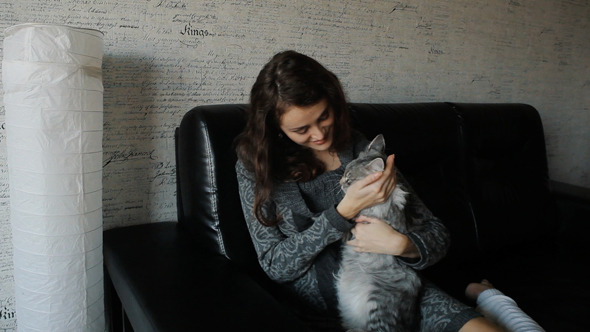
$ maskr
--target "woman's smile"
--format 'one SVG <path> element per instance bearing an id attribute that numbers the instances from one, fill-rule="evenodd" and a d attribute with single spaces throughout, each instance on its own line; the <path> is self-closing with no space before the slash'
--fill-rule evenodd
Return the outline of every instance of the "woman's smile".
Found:
<path id="1" fill-rule="evenodd" d="M 332 109 L 325 98 L 317 103 L 309 106 L 288 106 L 280 119 L 280 127 L 286 136 L 299 145 L 305 146 L 318 151 L 326 151 L 332 146 L 334 117 Z"/>

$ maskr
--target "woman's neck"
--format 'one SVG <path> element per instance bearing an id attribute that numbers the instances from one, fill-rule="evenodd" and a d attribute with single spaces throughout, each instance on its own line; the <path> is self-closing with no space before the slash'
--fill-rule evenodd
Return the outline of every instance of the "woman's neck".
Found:
<path id="1" fill-rule="evenodd" d="M 341 166 L 341 163 L 337 153 L 336 152 L 324 151 L 314 151 L 315 155 L 319 160 L 323 162 L 326 168 L 326 171 L 331 171 L 337 169 Z"/>

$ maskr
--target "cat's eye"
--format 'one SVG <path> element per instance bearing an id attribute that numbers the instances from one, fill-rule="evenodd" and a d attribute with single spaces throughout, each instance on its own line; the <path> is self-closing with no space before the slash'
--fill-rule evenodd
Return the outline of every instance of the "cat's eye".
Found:
<path id="1" fill-rule="evenodd" d="M 350 185 L 352 182 L 350 178 L 350 172 L 346 172 L 343 177 L 344 181 L 347 185 Z"/>

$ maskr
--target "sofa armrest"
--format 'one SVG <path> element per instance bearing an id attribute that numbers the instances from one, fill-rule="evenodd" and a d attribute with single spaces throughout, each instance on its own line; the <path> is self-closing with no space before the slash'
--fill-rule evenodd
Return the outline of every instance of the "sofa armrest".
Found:
<path id="1" fill-rule="evenodd" d="M 175 222 L 164 222 L 125 227 L 109 230 L 104 232 L 104 258 L 106 270 L 124 313 L 135 331 L 185 331 L 213 329 L 220 331 L 238 331 L 243 330 L 266 331 L 306 331 L 307 329 L 299 319 L 287 310 L 266 290 L 245 272 L 228 259 L 220 255 L 205 253 L 192 243 L 185 230 Z M 116 316 L 120 313 L 113 312 L 110 316 Z"/>
<path id="2" fill-rule="evenodd" d="M 582 205 L 590 207 L 590 188 L 587 188 L 574 185 L 552 180 L 551 185 L 552 191 L 558 201 L 565 200 L 576 202 Z"/>
<path id="3" fill-rule="evenodd" d="M 590 254 L 590 246 L 587 242 L 587 236 L 590 232 L 590 188 L 586 188 L 557 181 L 551 181 L 551 187 L 559 213 L 560 229 L 559 228 L 560 241 L 566 252 L 577 251 L 580 255 L 586 253 Z"/>

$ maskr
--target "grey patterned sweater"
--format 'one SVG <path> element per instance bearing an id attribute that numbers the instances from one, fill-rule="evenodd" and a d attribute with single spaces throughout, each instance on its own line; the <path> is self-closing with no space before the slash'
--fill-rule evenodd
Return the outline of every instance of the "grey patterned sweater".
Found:
<path id="1" fill-rule="evenodd" d="M 352 228 L 353 223 L 343 218 L 336 210 L 336 206 L 344 195 L 338 184 L 346 165 L 364 149 L 368 142 L 360 133 L 354 132 L 352 145 L 339 155 L 342 166 L 336 170 L 327 172 L 308 182 L 301 183 L 289 182 L 275 184 L 271 202 L 264 205 L 265 213 L 273 214 L 277 213 L 283 217 L 278 225 L 273 227 L 264 226 L 256 220 L 253 210 L 255 183 L 253 173 L 247 170 L 241 161 L 237 161 L 236 168 L 242 207 L 247 224 L 261 267 L 271 279 L 286 286 L 297 294 L 311 306 L 320 311 L 335 310 L 334 274 L 337 270 L 340 259 L 340 250 L 342 236 Z M 426 207 L 411 190 L 406 207 L 407 217 L 422 219 L 421 228 L 407 235 L 419 249 L 420 259 L 404 260 L 405 264 L 419 270 L 431 265 L 440 260 L 446 254 L 450 242 L 448 230 Z M 401 175 L 397 181 L 410 188 Z"/>

